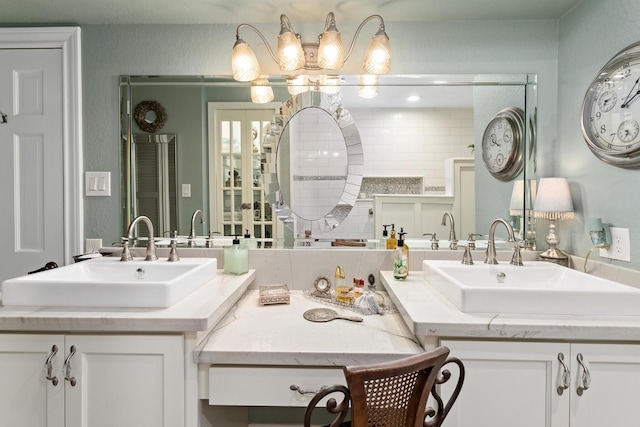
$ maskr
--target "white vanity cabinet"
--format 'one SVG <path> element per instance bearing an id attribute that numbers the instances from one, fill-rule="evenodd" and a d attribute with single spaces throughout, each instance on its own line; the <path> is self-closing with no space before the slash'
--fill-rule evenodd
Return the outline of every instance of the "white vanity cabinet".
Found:
<path id="1" fill-rule="evenodd" d="M 640 345 L 630 344 L 598 344 L 582 343 L 442 340 L 441 344 L 451 348 L 451 354 L 463 360 L 466 370 L 466 379 L 460 396 L 444 424 L 447 427 L 463 427 L 490 424 L 495 427 L 591 427 L 607 425 L 626 426 L 640 417 L 640 408 L 636 401 L 636 387 L 640 380 Z M 578 361 L 579 354 L 588 373 Z M 584 387 L 586 381 L 588 388 L 578 391 L 578 387 Z M 560 362 L 560 354 L 566 367 Z"/>
<path id="2" fill-rule="evenodd" d="M 0 334 L 0 410 L 3 425 L 11 426 L 50 427 L 175 426 L 183 426 L 185 417 L 184 401 L 185 385 L 184 337 L 180 335 L 122 335 Z M 51 367 L 48 371 L 47 360 Z"/>

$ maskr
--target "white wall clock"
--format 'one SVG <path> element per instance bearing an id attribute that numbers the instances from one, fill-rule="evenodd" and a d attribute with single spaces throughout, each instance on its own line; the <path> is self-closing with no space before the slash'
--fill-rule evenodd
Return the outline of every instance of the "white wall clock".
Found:
<path id="1" fill-rule="evenodd" d="M 589 149 L 601 160 L 609 164 L 625 168 L 635 168 L 640 167 L 640 41 L 627 47 L 620 52 L 607 62 L 587 89 L 582 108 L 581 120 L 582 132 Z"/>
<path id="2" fill-rule="evenodd" d="M 508 181 L 513 179 L 519 175 L 523 168 L 523 152 L 524 146 L 523 142 L 524 114 L 521 109 L 513 107 L 509 107 L 497 113 L 490 121 L 485 130 L 482 141 L 482 156 L 485 164 L 489 172 L 496 178 L 503 181 Z"/>

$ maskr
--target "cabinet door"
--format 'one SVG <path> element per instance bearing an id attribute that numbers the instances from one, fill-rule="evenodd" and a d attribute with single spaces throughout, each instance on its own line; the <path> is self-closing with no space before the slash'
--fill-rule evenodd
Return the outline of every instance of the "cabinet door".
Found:
<path id="1" fill-rule="evenodd" d="M 602 426 L 627 426 L 640 424 L 640 405 L 638 405 L 637 390 L 640 383 L 640 345 L 599 344 L 572 344 L 571 350 L 572 356 L 571 419 L 571 426 L 579 427 Z M 584 378 L 590 386 L 579 394 L 578 387 L 584 387 Z M 582 364 L 577 361 L 581 354 Z"/>
<path id="2" fill-rule="evenodd" d="M 566 364 L 569 365 L 569 345 L 557 343 L 466 341 L 445 340 L 441 343 L 451 349 L 451 356 L 458 357 L 465 364 L 466 376 L 461 393 L 444 424 L 447 427 L 474 427 L 480 425 L 490 425 L 494 427 L 550 427 L 567 426 L 569 422 L 569 390 L 564 390 L 560 396 L 557 389 L 562 380 L 563 369 L 557 357 L 561 352 Z M 445 398 L 451 393 L 450 387 L 442 387 Z"/>
<path id="3" fill-rule="evenodd" d="M 53 427 L 64 427 L 64 387 L 61 375 L 61 369 L 64 343 L 62 335 L 2 334 L 0 340 L 0 424 L 8 426 Z M 51 372 L 47 371 L 46 361 L 51 362 Z M 48 380 L 46 375 L 52 379 Z M 52 378 L 57 377 L 57 381 Z"/>
<path id="4" fill-rule="evenodd" d="M 94 336 L 70 335 L 66 337 L 64 376 L 66 399 L 66 427 L 130 427 L 184 426 L 184 345 L 182 336 Z"/>

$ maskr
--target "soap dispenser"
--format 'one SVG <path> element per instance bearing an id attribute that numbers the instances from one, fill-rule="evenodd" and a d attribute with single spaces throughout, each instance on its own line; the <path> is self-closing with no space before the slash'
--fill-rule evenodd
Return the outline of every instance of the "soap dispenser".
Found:
<path id="1" fill-rule="evenodd" d="M 380 241 L 380 248 L 386 249 L 387 242 L 388 238 L 388 232 L 387 227 L 389 227 L 389 225 L 383 225 L 383 228 L 382 237 Z"/>
<path id="2" fill-rule="evenodd" d="M 399 237 L 397 243 L 397 248 L 394 257 L 394 270 L 393 268 L 394 279 L 399 280 L 404 280 L 408 276 L 409 266 L 409 249 L 405 242 L 404 237 L 407 233 L 403 231 L 402 227 L 398 233 Z"/>
<path id="3" fill-rule="evenodd" d="M 248 250 L 245 245 L 241 245 L 237 234 L 235 235 L 231 246 L 224 247 L 224 273 L 239 275 L 248 272 Z"/>
<path id="4" fill-rule="evenodd" d="M 258 245 L 257 241 L 254 237 L 253 239 L 250 234 L 248 229 L 245 229 L 244 239 L 244 243 L 248 250 L 249 249 L 257 249 Z"/>
<path id="5" fill-rule="evenodd" d="M 390 236 L 386 243 L 386 249 L 390 250 L 394 250 L 397 249 L 398 245 L 398 241 L 396 236 L 395 225 L 391 223 L 391 229 Z"/>

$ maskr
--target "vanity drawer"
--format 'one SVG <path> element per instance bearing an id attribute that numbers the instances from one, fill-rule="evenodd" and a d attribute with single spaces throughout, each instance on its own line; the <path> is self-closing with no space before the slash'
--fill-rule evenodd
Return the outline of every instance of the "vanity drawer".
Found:
<path id="1" fill-rule="evenodd" d="M 310 368 L 268 367 L 258 366 L 211 366 L 209 370 L 209 405 L 239 406 L 269 406 L 306 407 L 316 392 L 323 386 L 328 386 L 336 384 L 346 384 L 342 368 L 326 368 L 322 367 Z M 290 389 L 291 384 L 297 386 L 302 390 L 310 392 L 303 394 Z M 341 395 L 336 394 L 332 397 L 339 399 Z"/>

